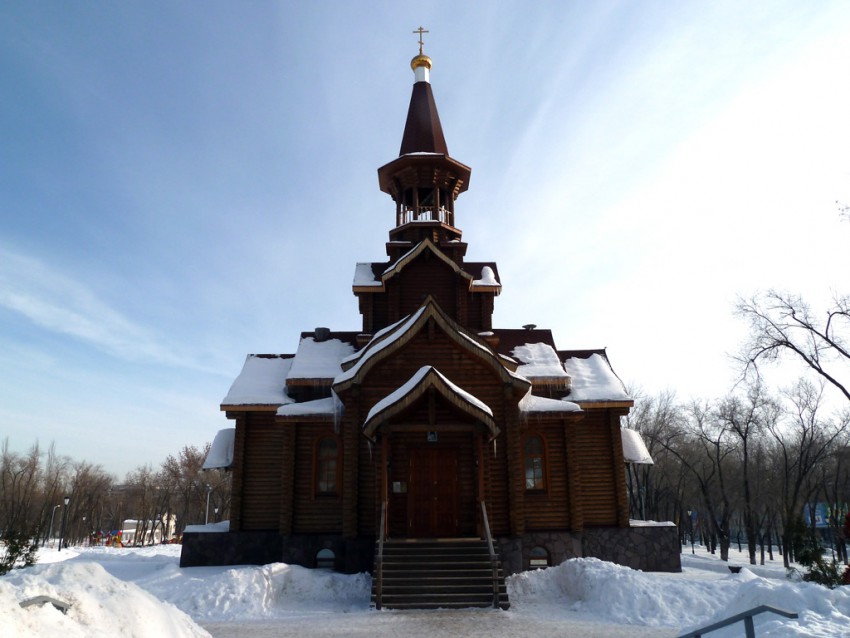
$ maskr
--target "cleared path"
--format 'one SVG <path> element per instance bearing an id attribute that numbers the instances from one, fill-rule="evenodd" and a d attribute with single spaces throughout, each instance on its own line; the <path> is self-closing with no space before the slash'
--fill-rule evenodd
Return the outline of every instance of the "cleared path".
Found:
<path id="1" fill-rule="evenodd" d="M 546 610 L 544 617 L 536 618 L 526 610 L 522 613 L 487 610 L 464 610 L 460 611 L 400 611 L 333 613 L 312 613 L 259 622 L 231 623 L 200 623 L 215 638 L 269 638 L 302 637 L 324 638 L 338 636 L 372 638 L 456 638 L 460 637 L 487 638 L 570 638 L 654 637 L 659 638 L 676 636 L 678 632 L 672 628 L 646 627 L 596 623 L 577 614 L 562 612 L 558 618 L 551 617 L 551 610 Z"/>

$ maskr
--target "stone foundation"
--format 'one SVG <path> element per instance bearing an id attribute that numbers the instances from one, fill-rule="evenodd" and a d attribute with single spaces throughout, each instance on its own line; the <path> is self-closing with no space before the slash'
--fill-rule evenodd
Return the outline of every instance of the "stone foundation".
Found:
<path id="1" fill-rule="evenodd" d="M 593 557 L 645 571 L 681 572 L 681 562 L 677 528 L 672 523 L 619 528 L 611 527 L 587 528 L 582 533 L 562 532 L 530 532 L 519 538 L 497 538 L 493 543 L 502 560 L 505 576 L 539 567 L 531 564 L 532 549 L 543 548 L 549 565 L 557 565 L 571 558 Z M 199 533 L 184 533 L 180 567 L 216 565 L 263 564 L 281 562 L 315 568 L 318 551 L 329 548 L 335 555 L 334 570 L 346 573 L 372 572 L 376 541 L 372 538 L 345 539 L 340 536 L 303 535 L 286 537 L 274 532 L 243 532 Z"/>
<path id="2" fill-rule="evenodd" d="M 315 568 L 317 553 L 323 549 L 330 549 L 335 555 L 334 570 L 346 573 L 371 572 L 374 561 L 374 538 L 344 539 L 340 536 L 317 536 L 309 535 L 285 537 L 275 532 L 238 532 L 204 533 L 187 532 L 183 535 L 180 567 L 192 566 L 262 564 L 281 562 Z"/>
<path id="3" fill-rule="evenodd" d="M 505 574 L 509 575 L 541 566 L 531 564 L 531 553 L 534 548 L 544 548 L 549 565 L 557 565 L 571 558 L 594 557 L 644 571 L 681 572 L 680 550 L 677 528 L 671 524 L 658 524 L 650 526 L 644 525 L 627 528 L 587 528 L 582 533 L 560 532 L 529 532 L 521 538 L 496 538 L 496 548 L 501 557 Z"/>
<path id="4" fill-rule="evenodd" d="M 678 529 L 673 523 L 668 524 L 642 525 L 625 528 L 587 528 L 583 534 L 583 556 L 597 558 L 644 571 L 681 572 L 681 562 Z"/>

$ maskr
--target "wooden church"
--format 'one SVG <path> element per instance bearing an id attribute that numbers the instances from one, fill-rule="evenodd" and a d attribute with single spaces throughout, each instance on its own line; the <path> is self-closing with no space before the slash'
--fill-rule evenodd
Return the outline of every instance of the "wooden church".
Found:
<path id="1" fill-rule="evenodd" d="M 634 436 L 624 450 L 621 420 L 633 404 L 603 350 L 560 350 L 549 330 L 532 327 L 496 328 L 492 321 L 494 303 L 502 287 L 495 262 L 468 262 L 455 204 L 469 186 L 471 169 L 449 155 L 430 82 L 431 59 L 422 53 L 411 61 L 415 79 L 398 157 L 378 169 L 379 188 L 390 196 L 395 207 L 384 260 L 356 264 L 352 287 L 363 320 L 359 330 L 341 332 L 320 328 L 301 334 L 295 354 L 250 354 L 220 407 L 236 426 L 216 440 L 213 455 L 234 472 L 229 532 L 184 534 L 181 566 L 281 562 L 350 572 L 373 571 L 377 606 L 449 606 L 473 603 L 454 597 L 448 580 L 410 568 L 452 570 L 469 575 L 482 571 L 483 602 L 506 606 L 502 575 L 589 555 L 648 570 L 679 570 L 679 549 L 675 527 L 630 524 L 625 474 Z M 397 584 L 424 581 L 433 576 L 437 585 L 430 599 Z M 231 444 L 231 454 L 217 453 Z"/>

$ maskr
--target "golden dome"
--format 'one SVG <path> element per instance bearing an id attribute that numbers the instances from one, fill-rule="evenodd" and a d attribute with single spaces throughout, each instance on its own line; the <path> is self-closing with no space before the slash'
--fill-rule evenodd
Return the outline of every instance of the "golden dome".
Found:
<path id="1" fill-rule="evenodd" d="M 430 70 L 432 66 L 432 62 L 430 58 L 426 55 L 420 53 L 411 60 L 411 67 L 414 71 L 420 67 L 424 67 Z"/>

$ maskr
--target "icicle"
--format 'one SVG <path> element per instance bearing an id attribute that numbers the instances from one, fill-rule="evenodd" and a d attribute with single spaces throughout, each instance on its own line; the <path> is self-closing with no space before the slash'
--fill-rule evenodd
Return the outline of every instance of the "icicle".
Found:
<path id="1" fill-rule="evenodd" d="M 340 426 L 342 415 L 344 411 L 344 405 L 335 392 L 331 389 L 333 401 L 334 430 L 335 434 L 340 434 Z"/>
<path id="2" fill-rule="evenodd" d="M 494 460 L 497 456 L 497 440 L 495 437 L 492 441 L 493 447 L 493 452 Z"/>
<path id="3" fill-rule="evenodd" d="M 370 463 L 373 462 L 373 444 L 371 439 L 367 439 L 367 443 L 369 454 L 370 459 Z"/>

